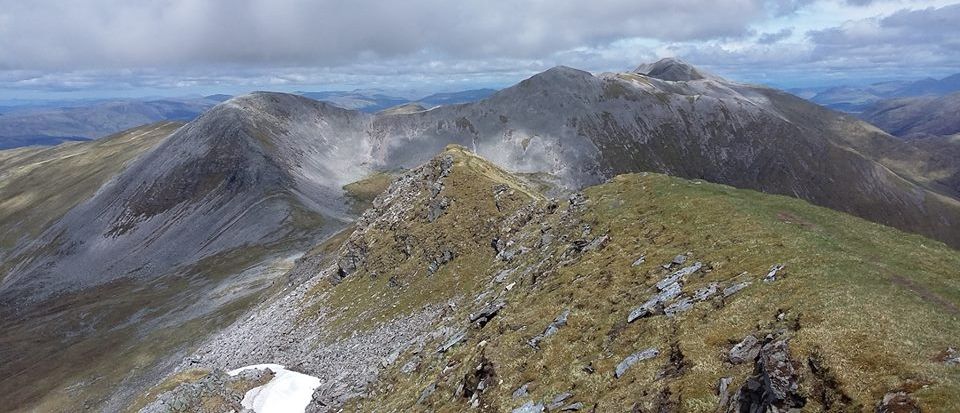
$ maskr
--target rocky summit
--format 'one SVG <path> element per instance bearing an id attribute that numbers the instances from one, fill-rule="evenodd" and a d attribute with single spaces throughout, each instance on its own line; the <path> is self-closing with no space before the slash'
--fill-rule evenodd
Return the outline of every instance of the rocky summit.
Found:
<path id="1" fill-rule="evenodd" d="M 761 412 L 766 411 L 946 411 L 960 404 L 960 277 L 960 190 L 949 138 L 902 140 L 848 115 L 839 114 L 774 89 L 734 82 L 669 58 L 628 72 L 595 74 L 567 67 L 555 67 L 475 102 L 437 106 L 406 105 L 371 113 L 345 109 L 296 95 L 263 91 L 226 100 L 191 121 L 145 125 L 95 141 L 0 152 L 0 404 L 13 411 L 201 412 L 466 411 L 512 412 L 605 411 Z"/>

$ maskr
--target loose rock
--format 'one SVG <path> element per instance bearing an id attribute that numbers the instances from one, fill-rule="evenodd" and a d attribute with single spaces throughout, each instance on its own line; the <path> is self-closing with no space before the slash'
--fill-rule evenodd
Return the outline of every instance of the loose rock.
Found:
<path id="1" fill-rule="evenodd" d="M 737 344 L 730 350 L 728 358 L 729 361 L 734 364 L 741 364 L 745 362 L 755 360 L 760 350 L 759 340 L 753 335 L 747 335 L 741 342 Z"/>
<path id="2" fill-rule="evenodd" d="M 693 299 L 697 301 L 704 301 L 711 297 L 717 293 L 719 288 L 719 283 L 713 282 L 704 287 L 701 288 L 696 291 L 693 296 Z"/>
<path id="3" fill-rule="evenodd" d="M 754 376 L 750 377 L 741 387 L 732 401 L 728 412 L 752 412 L 783 411 L 803 407 L 806 403 L 806 398 L 799 393 L 799 378 L 789 354 L 787 340 L 776 340 L 763 345 L 756 360 L 754 371 Z"/>
<path id="4" fill-rule="evenodd" d="M 599 250 L 603 248 L 609 240 L 609 235 L 604 235 L 599 237 L 592 241 L 584 247 L 583 246 L 582 251 L 586 251 Z"/>
<path id="5" fill-rule="evenodd" d="M 578 402 L 565 406 L 559 410 L 561 411 L 578 411 L 582 409 L 583 409 L 584 405 L 582 402 Z"/>
<path id="6" fill-rule="evenodd" d="M 437 353 L 444 353 L 465 339 L 466 335 L 466 331 L 463 331 L 456 334 L 449 340 L 444 344 L 437 349 Z"/>
<path id="7" fill-rule="evenodd" d="M 949 347 L 941 353 L 937 360 L 946 364 L 951 365 L 960 365 L 960 351 L 953 347 Z"/>
<path id="8" fill-rule="evenodd" d="M 749 281 L 742 281 L 744 282 L 737 283 L 727 287 L 723 291 L 723 297 L 725 298 L 730 296 L 736 293 L 745 288 L 751 284 Z"/>
<path id="9" fill-rule="evenodd" d="M 681 288 L 679 284 L 675 282 L 653 296 L 646 302 L 639 307 L 631 311 L 627 320 L 628 323 L 632 322 L 639 318 L 645 317 L 656 313 L 660 311 L 664 303 L 675 298 L 681 294 Z"/>
<path id="10" fill-rule="evenodd" d="M 519 407 L 512 410 L 512 413 L 539 413 L 544 411 L 544 406 L 540 403 L 535 403 L 532 401 L 530 401 Z"/>
<path id="11" fill-rule="evenodd" d="M 702 268 L 702 263 L 698 262 L 690 266 L 681 269 L 676 271 L 660 281 L 655 286 L 660 290 L 662 290 L 668 286 L 674 283 L 681 282 L 682 279 L 698 271 Z"/>
<path id="12" fill-rule="evenodd" d="M 655 348 L 650 348 L 645 350 L 631 354 L 618 364 L 615 369 L 615 378 L 619 378 L 623 376 L 629 368 L 638 362 L 656 357 L 660 352 Z"/>
<path id="13" fill-rule="evenodd" d="M 681 299 L 668 306 L 664 309 L 664 313 L 669 317 L 672 317 L 682 312 L 684 312 L 692 308 L 694 304 L 693 298 L 685 297 Z"/>
<path id="14" fill-rule="evenodd" d="M 772 282 L 776 281 L 778 272 L 784 268 L 784 264 L 774 264 L 770 269 L 766 276 L 764 278 L 764 282 Z"/>
<path id="15" fill-rule="evenodd" d="M 505 307 L 505 302 L 500 301 L 489 304 L 476 313 L 469 314 L 469 321 L 476 324 L 479 328 L 485 326 L 487 322 L 495 316 L 501 309 Z"/>
<path id="16" fill-rule="evenodd" d="M 565 392 L 554 397 L 551 402 L 546 408 L 551 411 L 558 409 L 563 406 L 564 401 L 565 401 L 574 395 L 571 394 L 573 393 Z"/>
<path id="17" fill-rule="evenodd" d="M 718 395 L 720 399 L 719 404 L 721 408 L 725 406 L 729 403 L 729 385 L 732 383 L 733 379 L 732 377 L 724 377 L 719 380 L 717 390 Z"/>
<path id="18" fill-rule="evenodd" d="M 551 324 L 540 334 L 531 339 L 528 343 L 531 347 L 538 348 L 540 342 L 545 339 L 557 333 L 561 327 L 565 326 L 567 322 L 567 319 L 570 313 L 569 308 L 557 316 Z"/>
<path id="19" fill-rule="evenodd" d="M 883 398 L 878 404 L 876 410 L 877 413 L 918 413 L 921 411 L 914 400 L 904 391 L 893 391 L 885 394 Z"/>
<path id="20" fill-rule="evenodd" d="M 512 396 L 514 399 L 518 399 L 523 398 L 529 395 L 528 389 L 530 384 L 532 384 L 530 382 L 522 384 L 518 389 L 513 392 Z"/>
<path id="21" fill-rule="evenodd" d="M 417 401 L 417 404 L 422 404 L 435 392 L 437 387 L 436 383 L 431 383 L 422 391 L 420 396 Z"/>

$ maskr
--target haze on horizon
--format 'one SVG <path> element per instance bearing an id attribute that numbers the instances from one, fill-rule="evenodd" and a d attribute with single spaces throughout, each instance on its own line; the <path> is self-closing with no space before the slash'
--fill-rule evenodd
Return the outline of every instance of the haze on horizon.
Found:
<path id="1" fill-rule="evenodd" d="M 960 3 L 937 0 L 638 0 L 466 1 L 412 0 L 406 2 L 277 0 L 208 1 L 164 0 L 131 2 L 119 0 L 37 1 L 0 0 L 0 100 L 156 96 L 245 92 L 260 89 L 280 91 L 372 88 L 408 94 L 506 86 L 552 66 L 564 65 L 595 72 L 630 70 L 639 63 L 675 56 L 730 79 L 789 88 L 945 76 L 960 70 Z"/>

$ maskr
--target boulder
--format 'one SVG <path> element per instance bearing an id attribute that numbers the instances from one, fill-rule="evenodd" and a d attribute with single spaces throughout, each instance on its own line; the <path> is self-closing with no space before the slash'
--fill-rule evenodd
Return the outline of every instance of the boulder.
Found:
<path id="1" fill-rule="evenodd" d="M 664 303 L 675 298 L 681 294 L 681 289 L 680 284 L 676 282 L 668 286 L 658 293 L 649 298 L 645 303 L 631 311 L 627 320 L 628 323 L 635 321 L 636 319 L 652 315 L 658 312 L 662 309 Z"/>

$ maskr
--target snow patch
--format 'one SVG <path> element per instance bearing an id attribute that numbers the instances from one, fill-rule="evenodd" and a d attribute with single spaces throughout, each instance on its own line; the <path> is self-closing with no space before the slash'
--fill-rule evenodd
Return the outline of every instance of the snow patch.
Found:
<path id="1" fill-rule="evenodd" d="M 259 364 L 240 368 L 228 372 L 229 376 L 234 376 L 246 370 L 259 370 L 268 369 L 274 372 L 274 378 L 264 385 L 248 390 L 240 404 L 245 408 L 250 409 L 257 413 L 277 413 L 304 412 L 311 401 L 315 389 L 322 384 L 319 378 L 288 370 L 284 366 L 276 364 Z"/>

